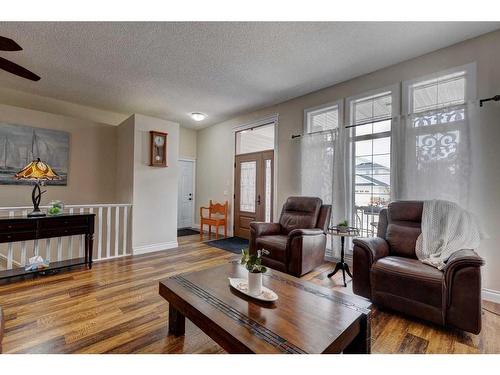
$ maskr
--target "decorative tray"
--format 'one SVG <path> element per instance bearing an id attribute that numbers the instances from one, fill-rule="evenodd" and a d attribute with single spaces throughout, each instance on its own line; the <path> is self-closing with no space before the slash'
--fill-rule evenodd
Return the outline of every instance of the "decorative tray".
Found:
<path id="1" fill-rule="evenodd" d="M 249 293 L 248 286 L 248 280 L 243 278 L 228 278 L 231 286 L 240 292 L 250 297 L 261 301 L 268 302 L 272 302 L 278 300 L 278 295 L 273 291 L 269 289 L 262 285 L 262 293 L 259 295 L 253 295 Z"/>

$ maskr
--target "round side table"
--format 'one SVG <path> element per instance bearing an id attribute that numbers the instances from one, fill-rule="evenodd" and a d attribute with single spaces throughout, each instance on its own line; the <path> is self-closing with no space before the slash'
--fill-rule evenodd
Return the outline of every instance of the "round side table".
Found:
<path id="1" fill-rule="evenodd" d="M 340 270 L 342 270 L 344 287 L 347 287 L 345 273 L 347 273 L 352 279 L 352 275 L 347 264 L 344 259 L 345 249 L 344 250 L 345 242 L 345 237 L 358 237 L 360 232 L 356 231 L 351 231 L 343 232 L 333 228 L 329 228 L 328 233 L 333 236 L 338 236 L 341 240 L 341 257 L 340 261 L 336 263 L 335 269 L 330 273 L 326 276 L 329 278 L 336 274 Z"/>

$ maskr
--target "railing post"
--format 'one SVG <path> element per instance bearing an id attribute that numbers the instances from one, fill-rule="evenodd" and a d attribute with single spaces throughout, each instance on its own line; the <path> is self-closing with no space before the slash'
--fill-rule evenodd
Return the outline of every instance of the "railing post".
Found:
<path id="1" fill-rule="evenodd" d="M 111 227 L 111 207 L 108 206 L 107 208 L 106 225 L 106 257 L 109 258 L 110 256 L 110 251 L 111 237 L 110 239 L 111 233 L 110 231 Z"/>
<path id="2" fill-rule="evenodd" d="M 8 270 L 12 269 L 13 263 L 13 243 L 8 243 L 7 258 L 7 268 Z M 12 210 L 10 211 L 9 212 L 9 217 L 14 217 L 15 213 L 16 212 Z"/>
<path id="3" fill-rule="evenodd" d="M 79 257 L 83 257 L 84 255 L 84 235 L 80 235 L 79 238 Z M 79 213 L 82 214 L 84 213 L 84 207 L 80 208 Z"/>
<path id="4" fill-rule="evenodd" d="M 120 208 L 121 207 L 117 206 L 115 208 L 115 237 L 114 252 L 116 258 L 119 254 L 119 220 Z"/>
<path id="5" fill-rule="evenodd" d="M 100 259 L 102 256 L 102 225 L 103 217 L 102 219 L 103 212 L 103 208 L 101 205 L 98 210 L 98 239 L 97 237 L 98 244 L 97 259 Z"/>
<path id="6" fill-rule="evenodd" d="M 128 206 L 124 206 L 123 226 L 123 255 L 127 254 L 127 245 L 128 247 L 127 239 L 128 219 Z"/>
<path id="7" fill-rule="evenodd" d="M 72 259 L 73 257 L 73 236 L 70 236 L 68 239 L 68 259 Z M 74 213 L 74 209 L 71 207 L 69 210 L 69 214 L 73 214 Z"/>

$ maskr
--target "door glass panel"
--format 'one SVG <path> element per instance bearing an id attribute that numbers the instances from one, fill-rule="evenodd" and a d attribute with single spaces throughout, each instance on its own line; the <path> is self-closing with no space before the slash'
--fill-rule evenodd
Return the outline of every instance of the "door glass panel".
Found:
<path id="1" fill-rule="evenodd" d="M 240 165 L 241 169 L 240 186 L 240 211 L 251 212 L 255 212 L 256 190 L 256 169 L 257 165 L 256 161 L 250 161 L 246 162 L 242 162 Z"/>
<path id="2" fill-rule="evenodd" d="M 269 159 L 265 161 L 265 222 L 271 222 L 272 218 L 271 217 L 271 205 L 272 183 L 272 171 L 271 160 Z"/>

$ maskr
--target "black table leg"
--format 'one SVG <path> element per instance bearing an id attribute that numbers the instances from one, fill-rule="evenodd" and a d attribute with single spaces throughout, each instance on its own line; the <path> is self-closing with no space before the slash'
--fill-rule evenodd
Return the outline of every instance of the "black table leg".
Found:
<path id="1" fill-rule="evenodd" d="M 168 329 L 168 333 L 176 336 L 180 336 L 184 335 L 185 331 L 185 316 L 179 311 L 169 303 Z"/>
<path id="2" fill-rule="evenodd" d="M 343 354 L 371 354 L 371 312 L 369 314 L 362 316 L 360 322 L 360 330 L 358 334 L 348 346 L 344 349 Z"/>
<path id="3" fill-rule="evenodd" d="M 344 259 L 344 255 L 345 237 L 341 235 L 341 257 L 340 262 L 337 262 L 334 270 L 326 276 L 329 278 L 336 274 L 339 270 L 342 270 L 344 287 L 347 287 L 345 275 L 346 271 L 347 273 L 352 279 L 352 275 L 347 264 Z"/>

